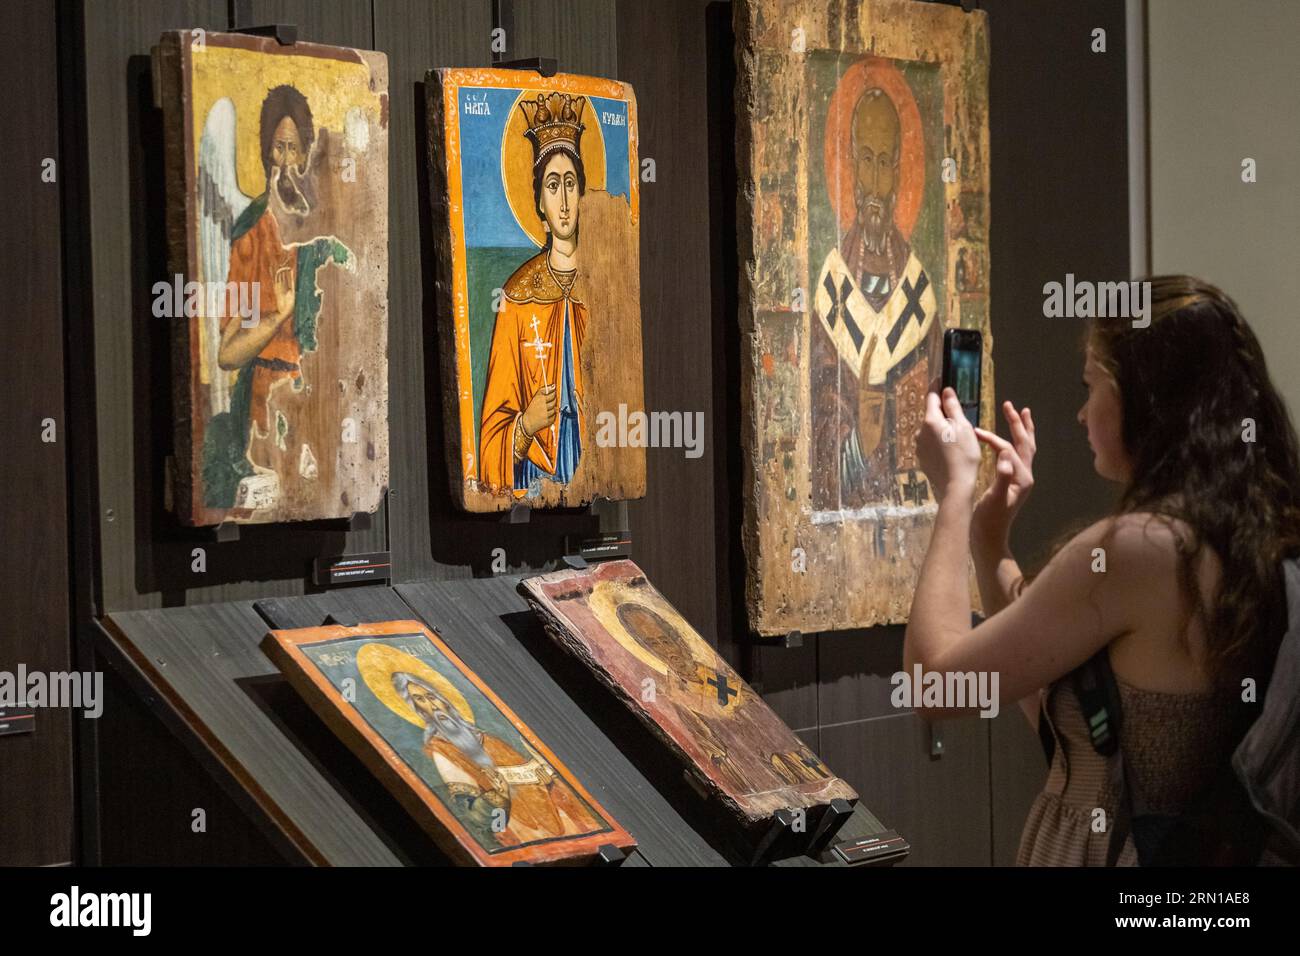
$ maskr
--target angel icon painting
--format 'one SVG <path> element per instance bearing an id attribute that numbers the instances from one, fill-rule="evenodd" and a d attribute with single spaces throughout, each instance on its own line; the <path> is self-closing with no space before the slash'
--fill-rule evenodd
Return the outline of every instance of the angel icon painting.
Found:
<path id="1" fill-rule="evenodd" d="M 259 38 L 219 34 L 198 37 L 187 32 L 163 37 L 163 64 L 171 49 L 182 62 L 184 132 L 187 151 L 185 280 L 199 294 L 176 326 L 190 368 L 178 370 L 177 511 L 192 524 L 322 519 L 375 510 L 387 482 L 386 365 L 386 64 L 381 55 L 297 43 L 288 56 Z"/>

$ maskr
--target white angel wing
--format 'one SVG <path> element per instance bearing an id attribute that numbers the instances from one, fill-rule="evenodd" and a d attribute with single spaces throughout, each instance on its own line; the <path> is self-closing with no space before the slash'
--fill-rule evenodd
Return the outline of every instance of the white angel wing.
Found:
<path id="1" fill-rule="evenodd" d="M 204 283 L 201 361 L 207 373 L 212 415 L 229 409 L 229 376 L 217 363 L 233 226 L 252 200 L 239 189 L 236 160 L 236 116 L 234 104 L 229 98 L 220 98 L 209 110 L 200 141 L 197 186 L 199 214 L 199 251 L 201 274 L 200 280 Z"/>

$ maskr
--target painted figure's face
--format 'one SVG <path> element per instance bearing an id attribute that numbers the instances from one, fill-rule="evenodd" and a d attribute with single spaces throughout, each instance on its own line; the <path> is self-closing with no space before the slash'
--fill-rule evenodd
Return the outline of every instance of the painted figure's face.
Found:
<path id="1" fill-rule="evenodd" d="M 1094 358 L 1093 351 L 1090 347 L 1086 354 L 1083 379 L 1087 392 L 1087 398 L 1076 418 L 1086 429 L 1089 444 L 1094 454 L 1094 468 L 1101 477 L 1115 481 L 1127 481 L 1131 473 L 1131 466 L 1122 440 L 1122 406 L 1118 388 L 1114 380 Z"/>
<path id="2" fill-rule="evenodd" d="M 578 225 L 578 205 L 579 193 L 577 171 L 571 158 L 566 152 L 558 151 L 547 161 L 542 180 L 539 210 L 549 227 L 552 236 L 557 239 L 568 240 L 574 236 Z"/>
<path id="3" fill-rule="evenodd" d="M 274 133 L 271 152 L 271 161 L 273 166 L 278 167 L 293 166 L 296 172 L 301 172 L 304 159 L 302 144 L 297 125 L 288 115 L 280 120 Z"/>
<path id="4" fill-rule="evenodd" d="M 671 670 L 683 678 L 688 680 L 695 676 L 695 669 L 689 652 L 679 637 L 667 623 L 649 610 L 634 604 L 620 607 L 619 616 L 635 638 L 658 658 L 666 663 Z"/>
<path id="5" fill-rule="evenodd" d="M 889 97 L 880 91 L 868 91 L 858 102 L 853 115 L 852 139 L 858 219 L 863 226 L 869 248 L 876 253 L 883 251 L 884 240 L 892 223 L 896 196 L 900 132 L 898 115 Z"/>
<path id="6" fill-rule="evenodd" d="M 278 123 L 273 136 L 270 155 L 272 181 L 279 198 L 286 210 L 304 216 L 309 210 L 310 206 L 300 187 L 306 164 L 306 157 L 297 125 L 290 116 L 285 116 Z"/>
<path id="7" fill-rule="evenodd" d="M 417 684 L 412 683 L 408 688 L 411 705 L 428 725 L 437 726 L 440 722 L 440 718 L 444 720 L 451 716 L 451 709 L 443 699 Z"/>
<path id="8" fill-rule="evenodd" d="M 481 737 L 472 721 L 464 717 L 441 695 L 407 674 L 394 675 L 394 686 L 405 697 L 426 727 L 426 741 L 434 736 L 448 742 L 473 761 L 483 766 L 493 766 L 493 761 L 484 748 Z"/>

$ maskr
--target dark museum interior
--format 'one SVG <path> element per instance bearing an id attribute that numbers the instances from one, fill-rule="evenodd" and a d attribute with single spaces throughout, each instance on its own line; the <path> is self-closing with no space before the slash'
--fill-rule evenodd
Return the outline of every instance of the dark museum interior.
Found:
<path id="1" fill-rule="evenodd" d="M 1093 324 L 1048 308 L 1051 284 L 1195 275 L 1209 290 L 1167 308 L 1213 299 L 1235 316 L 1238 350 L 1267 360 L 1269 487 L 1289 502 L 1286 436 L 1300 407 L 1300 5 L 1279 0 L 16 0 L 4 12 L 9 369 L 0 486 L 9 490 L 0 552 L 0 672 L 103 675 L 93 720 L 70 708 L 0 698 L 0 864 L 8 867 L 398 866 L 557 861 L 545 825 L 604 816 L 595 863 L 643 867 L 856 867 L 874 870 L 1082 863 L 1061 847 L 1027 849 L 1045 790 L 1068 803 L 1093 755 L 1039 713 L 1036 681 L 986 720 L 898 705 L 899 678 L 944 659 L 1070 658 L 1071 612 L 1053 616 L 1053 572 L 1087 533 L 1115 513 L 1130 512 L 1152 453 L 1135 454 L 1131 377 L 1124 395 L 1124 440 L 1137 470 L 1107 475 L 1096 402 L 1081 383 L 1098 347 Z M 318 280 L 321 343 L 340 341 L 329 327 L 352 320 L 356 350 L 376 344 L 387 426 L 357 460 L 375 508 L 300 512 L 305 521 L 238 517 L 187 522 L 190 480 L 212 481 L 186 407 L 212 380 L 236 397 L 309 367 L 313 345 L 263 352 L 240 374 L 226 361 L 230 325 L 189 394 L 191 348 L 157 315 L 155 292 L 210 214 L 214 183 L 199 96 L 223 81 L 182 45 L 198 35 L 270 59 L 346 47 L 318 69 L 372 69 L 369 89 L 338 94 L 378 106 L 344 113 L 313 93 L 318 179 L 337 157 L 387 141 L 385 203 L 360 211 L 378 223 L 377 253 L 362 244 L 356 204 L 317 232 L 337 235 L 334 262 L 277 281 L 299 308 Z M 991 447 L 978 462 L 982 490 L 1013 453 L 986 439 L 925 388 L 933 383 L 890 364 L 858 392 L 858 327 L 835 315 L 902 317 L 889 338 L 960 301 L 960 328 L 984 331 L 983 429 L 1009 437 L 1000 402 L 1031 407 L 1037 444 L 1029 499 L 1005 542 L 1028 575 L 990 608 L 989 592 L 967 578 L 965 515 L 943 585 L 954 452 L 927 431 L 938 420 Z M 885 269 L 885 293 L 872 294 L 858 264 L 890 259 L 837 233 L 840 252 L 817 247 L 838 202 L 833 173 L 829 87 L 861 59 L 913 93 L 883 120 L 916 265 Z M 540 219 L 506 224 L 544 250 L 509 282 L 476 278 L 489 214 L 459 91 L 515 69 L 522 89 L 577 78 L 501 122 L 521 133 L 481 180 L 509 195 L 512 181 Z M 582 464 L 639 461 L 640 474 L 533 501 L 538 484 L 557 489 L 582 387 L 606 390 L 581 399 L 588 429 L 615 376 L 635 383 L 632 405 L 701 423 L 698 449 L 649 447 L 636 459 L 581 442 Z M 265 145 L 283 136 L 241 116 L 238 183 L 265 181 L 223 220 L 221 280 L 253 237 L 292 230 L 285 208 L 342 200 Z M 836 446 L 840 511 L 815 512 L 778 482 L 823 441 L 803 328 L 826 332 L 831 373 L 854 442 Z M 1145 649 L 1110 644 L 1132 723 L 1115 724 L 1130 767 L 1147 717 L 1134 701 L 1172 707 L 1173 664 L 1138 694 Z M 1188 351 L 1178 407 L 1206 416 L 1236 395 L 1233 348 Z M 1296 715 L 1280 727 L 1299 670 L 1278 654 L 1254 733 L 1273 717 L 1275 788 L 1299 767 Z M 1277 558 L 1300 555 L 1289 504 L 1277 505 L 1277 527 L 1224 534 L 1225 573 L 1240 575 L 1245 539 L 1277 534 Z M 405 643 L 365 644 L 341 685 L 328 680 L 310 640 L 404 635 Z M 516 492 L 477 498 L 489 481 L 487 408 L 515 386 L 504 409 L 503 474 Z M 562 250 L 577 254 L 553 147 L 577 173 L 587 231 L 571 287 Z M 894 463 L 882 486 L 895 504 L 853 511 L 846 489 L 857 468 Z M 285 489 L 334 469 L 318 445 L 285 451 Z M 543 385 L 504 370 L 512 308 Z M 869 161 L 872 113 L 844 112 L 845 157 Z M 822 584 L 776 583 L 789 548 L 807 544 Z M 977 646 L 1017 632 L 1037 651 L 935 651 L 956 630 Z M 1264 590 L 1234 576 L 1240 594 L 1300 599 L 1278 560 L 1264 571 Z M 813 289 L 807 309 L 762 304 L 787 273 Z M 804 25 L 811 45 L 825 44 L 828 81 L 805 89 Z M 938 377 L 956 315 L 916 347 Z M 765 803 L 744 747 L 787 784 Z M 1275 514 L 1251 476 L 1232 513 Z M 1240 468 L 1207 464 L 1203 484 L 1179 487 L 1238 488 Z M 954 183 L 943 163 L 986 164 L 984 186 Z M 253 445 L 315 426 L 283 414 L 268 439 L 253 416 Z M 1188 506 L 1186 519 L 1212 543 L 1213 508 Z M 240 456 L 240 496 L 268 469 Z M 886 409 L 886 438 L 866 424 L 872 396 Z M 537 313 L 554 302 L 560 333 L 537 332 Z M 372 282 L 379 311 L 339 290 Z M 1185 428 L 1153 398 L 1153 429 Z M 650 673 L 673 691 L 663 709 L 640 675 Z M 271 65 L 250 81 L 258 98 L 276 81 Z M 616 596 L 639 592 L 635 622 Z"/>

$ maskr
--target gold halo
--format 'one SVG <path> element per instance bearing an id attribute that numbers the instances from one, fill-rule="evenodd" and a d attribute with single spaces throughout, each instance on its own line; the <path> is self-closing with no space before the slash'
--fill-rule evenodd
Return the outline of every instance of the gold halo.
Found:
<path id="1" fill-rule="evenodd" d="M 533 152 L 531 141 L 526 135 L 527 122 L 519 103 L 525 98 L 534 99 L 539 92 L 546 93 L 550 91 L 522 90 L 512 105 L 504 131 L 501 149 L 501 171 L 504 190 L 511 211 L 520 227 L 539 248 L 545 244 L 545 232 L 540 219 L 534 208 L 532 176 Z M 602 132 L 595 108 L 589 97 L 579 97 L 587 101 L 583 113 L 584 129 L 578 142 L 586 176 L 586 189 L 606 189 L 606 158 Z"/>
<path id="2" fill-rule="evenodd" d="M 360 648 L 356 658 L 358 670 L 366 684 L 379 700 L 393 712 L 417 727 L 423 728 L 427 725 L 392 685 L 392 675 L 399 671 L 409 673 L 431 685 L 470 723 L 474 723 L 474 715 L 465 698 L 447 679 L 424 661 L 389 645 L 370 642 Z"/>
<path id="3" fill-rule="evenodd" d="M 621 647 L 651 669 L 663 675 L 671 673 L 668 665 L 643 647 L 626 629 L 617 614 L 618 606 L 625 603 L 637 603 L 654 610 L 679 632 L 694 662 L 709 668 L 716 668 L 717 661 L 712 649 L 681 616 L 677 611 L 660 596 L 631 586 L 624 582 L 605 581 L 594 585 L 589 600 L 589 605 L 593 614 Z"/>

